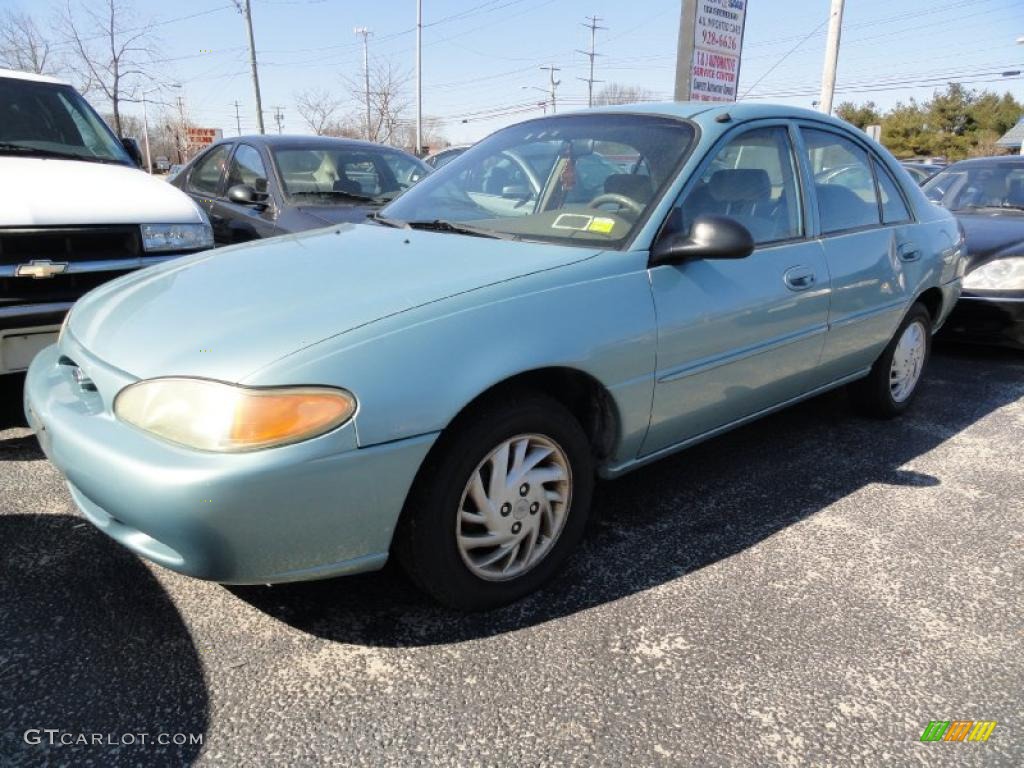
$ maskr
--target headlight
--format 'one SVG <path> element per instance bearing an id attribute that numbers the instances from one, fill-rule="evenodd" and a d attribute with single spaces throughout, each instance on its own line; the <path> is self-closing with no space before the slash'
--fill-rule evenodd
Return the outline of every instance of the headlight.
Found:
<path id="1" fill-rule="evenodd" d="M 213 238 L 212 229 L 208 223 L 191 223 L 187 224 L 147 224 L 141 225 L 144 251 L 151 252 L 195 250 L 213 247 Z"/>
<path id="2" fill-rule="evenodd" d="M 320 435 L 348 421 L 356 410 L 356 399 L 346 390 L 328 387 L 249 388 L 209 380 L 184 378 L 163 378 L 142 381 L 124 388 L 115 399 L 114 413 L 122 420 L 171 442 L 202 450 L 221 452 L 248 451 L 293 443 Z"/>
<path id="3" fill-rule="evenodd" d="M 963 280 L 963 288 L 968 290 L 987 291 L 1001 291 L 1024 290 L 1024 257 L 1011 257 L 992 261 L 968 273 Z"/>

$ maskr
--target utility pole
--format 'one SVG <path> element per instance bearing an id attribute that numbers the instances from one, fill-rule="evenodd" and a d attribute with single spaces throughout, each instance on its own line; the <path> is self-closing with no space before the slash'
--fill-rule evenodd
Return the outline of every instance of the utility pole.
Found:
<path id="1" fill-rule="evenodd" d="M 233 104 L 235 109 L 236 117 L 236 126 L 238 135 L 241 136 L 240 115 L 240 111 L 239 113 L 240 105 L 236 99 Z"/>
<path id="2" fill-rule="evenodd" d="M 259 82 L 251 10 L 251 0 L 233 0 L 236 7 L 245 19 L 248 33 L 251 69 L 255 95 L 257 123 L 259 134 L 265 134 L 264 126 L 260 88 Z"/>
<path id="3" fill-rule="evenodd" d="M 274 118 L 278 128 L 278 133 L 281 134 L 282 133 L 283 119 L 283 109 L 279 106 L 275 106 L 275 111 Z"/>
<path id="4" fill-rule="evenodd" d="M 543 71 L 549 71 L 550 97 L 553 115 L 557 112 L 556 105 L 556 87 L 562 82 L 555 79 L 555 73 L 560 71 L 560 68 L 556 67 L 553 65 L 542 66 L 539 68 Z"/>
<path id="5" fill-rule="evenodd" d="M 418 158 L 422 151 L 422 39 L 422 0 L 417 0 L 416 68 L 416 113 L 415 146 L 414 153 Z"/>
<path id="6" fill-rule="evenodd" d="M 841 32 L 844 0 L 832 0 L 831 5 L 826 52 L 823 72 L 820 102 L 820 110 L 827 115 L 831 114 L 834 94 Z"/>
<path id="7" fill-rule="evenodd" d="M 179 125 L 178 144 L 179 162 L 183 163 L 188 161 L 188 122 L 185 109 L 184 99 L 182 95 L 178 95 L 176 99 L 179 115 Z"/>
<path id="8" fill-rule="evenodd" d="M 365 102 L 366 116 L 366 136 L 367 140 L 371 140 L 371 115 L 370 96 L 369 73 L 368 46 L 368 36 L 373 33 L 366 27 L 355 27 L 354 33 L 363 37 L 364 59 Z"/>
<path id="9" fill-rule="evenodd" d="M 596 16 L 585 17 L 591 20 L 589 24 L 581 25 L 591 30 L 591 44 L 589 52 L 577 49 L 577 52 L 589 56 L 590 69 L 589 78 L 576 78 L 580 80 L 588 83 L 588 107 L 593 107 L 593 84 L 596 82 L 603 82 L 594 79 L 594 69 L 595 57 L 598 55 L 595 50 L 596 44 L 596 33 L 597 29 L 604 30 L 608 28 L 597 25 L 602 19 Z"/>

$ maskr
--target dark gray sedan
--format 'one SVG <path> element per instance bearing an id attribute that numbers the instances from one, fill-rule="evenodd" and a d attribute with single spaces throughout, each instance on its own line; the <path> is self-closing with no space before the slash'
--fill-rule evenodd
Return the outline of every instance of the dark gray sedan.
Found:
<path id="1" fill-rule="evenodd" d="M 279 136 L 245 136 L 217 142 L 192 160 L 169 182 L 186 192 L 208 213 L 217 244 L 230 244 L 346 222 L 360 221 L 432 170 L 419 159 L 398 149 L 363 141 L 327 137 Z"/>

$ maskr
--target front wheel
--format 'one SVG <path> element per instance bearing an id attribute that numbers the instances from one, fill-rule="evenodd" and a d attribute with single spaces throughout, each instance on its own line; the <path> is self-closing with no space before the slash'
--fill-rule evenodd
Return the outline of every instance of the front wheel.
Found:
<path id="1" fill-rule="evenodd" d="M 919 383 L 930 354 L 932 335 L 932 320 L 928 310 L 922 303 L 915 303 L 910 309 L 888 345 L 876 361 L 867 377 L 853 384 L 850 389 L 852 399 L 859 409 L 869 415 L 884 418 L 892 417 L 900 414 L 908 408 L 917 392 Z"/>
<path id="2" fill-rule="evenodd" d="M 569 556 L 584 532 L 593 486 L 593 461 L 587 436 L 571 413 L 558 402 L 541 394 L 523 394 L 492 400 L 463 417 L 424 463 L 408 501 L 396 539 L 396 551 L 403 566 L 417 584 L 442 603 L 464 610 L 488 609 L 520 598 L 546 582 Z"/>

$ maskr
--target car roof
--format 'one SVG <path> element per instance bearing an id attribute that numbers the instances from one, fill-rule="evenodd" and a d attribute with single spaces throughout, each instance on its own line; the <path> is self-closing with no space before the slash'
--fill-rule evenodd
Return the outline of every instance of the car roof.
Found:
<path id="1" fill-rule="evenodd" d="M 67 85 L 67 82 L 54 77 L 33 73 L 0 68 L 0 78 L 14 79 L 54 84 Z"/>
<path id="2" fill-rule="evenodd" d="M 303 148 L 310 147 L 328 149 L 348 148 L 381 149 L 406 152 L 400 148 L 363 140 L 335 137 L 308 135 L 285 135 L 281 134 L 269 135 L 252 134 L 222 139 L 217 143 L 240 142 L 262 145 L 271 148 Z"/>
<path id="3" fill-rule="evenodd" d="M 814 110 L 786 105 L 757 102 L 710 102 L 690 101 L 688 102 L 649 102 L 599 107 L 582 111 L 586 113 L 615 113 L 660 114 L 691 119 L 699 116 L 714 119 L 726 113 L 736 121 L 769 118 L 802 118 L 835 123 L 850 128 L 850 124 Z"/>
<path id="4" fill-rule="evenodd" d="M 1024 165 L 1024 156 L 1016 155 L 1006 155 L 1002 156 L 993 156 L 965 159 L 948 166 L 943 170 L 948 170 L 954 168 L 977 167 L 1001 165 L 1010 165 L 1017 166 Z"/>

